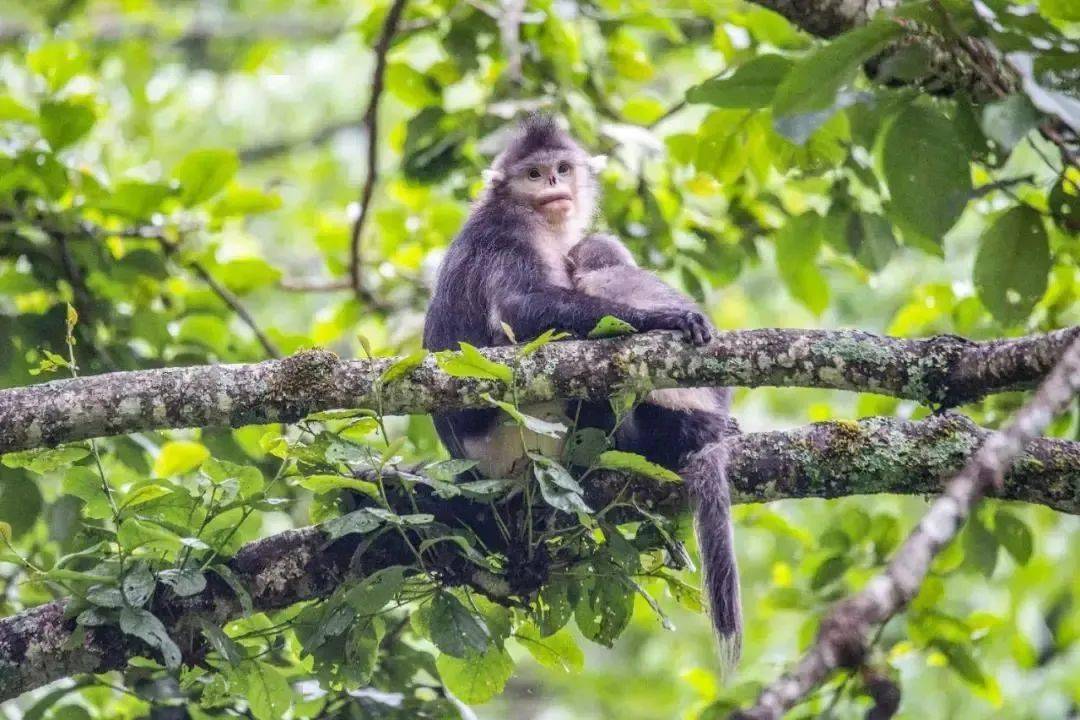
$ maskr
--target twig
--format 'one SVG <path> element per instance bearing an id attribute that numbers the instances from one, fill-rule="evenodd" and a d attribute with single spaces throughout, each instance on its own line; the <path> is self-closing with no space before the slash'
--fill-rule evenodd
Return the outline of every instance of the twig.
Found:
<path id="1" fill-rule="evenodd" d="M 1029 174 L 1027 175 L 1011 178 L 1006 178 L 987 183 L 976 188 L 972 192 L 972 197 L 976 198 L 984 196 L 998 190 L 1008 190 L 1017 185 L 1034 183 L 1036 179 L 1034 175 Z"/>
<path id="2" fill-rule="evenodd" d="M 280 350 L 276 345 L 264 332 L 237 296 L 221 283 L 197 260 L 188 260 L 184 264 L 203 280 L 210 289 L 247 325 L 267 354 L 272 358 L 279 359 L 283 356 Z M 156 236 L 167 257 L 172 255 L 178 247 L 161 235 Z"/>
<path id="3" fill-rule="evenodd" d="M 376 60 L 373 72 L 371 94 L 364 116 L 363 125 L 366 129 L 368 142 L 367 153 L 367 175 L 361 194 L 358 213 L 352 227 L 350 242 L 350 277 L 351 285 L 360 303 L 369 300 L 370 296 L 364 292 L 362 280 L 361 236 L 368 214 L 370 204 L 378 177 L 378 112 L 379 104 L 384 88 L 388 52 L 407 0 L 395 0 L 388 11 L 374 50 Z"/>
<path id="4" fill-rule="evenodd" d="M 918 592 L 934 559 L 953 539 L 984 495 L 992 489 L 1000 489 L 1005 470 L 1026 445 L 1040 435 L 1054 417 L 1065 409 L 1080 387 L 1080 340 L 1075 340 L 1029 402 L 1018 412 L 1009 426 L 991 435 L 965 466 L 948 484 L 943 495 L 933 502 L 929 510 L 892 559 L 884 572 L 871 580 L 861 592 L 835 605 L 823 621 L 816 642 L 793 670 L 762 691 L 754 708 L 734 716 L 746 720 L 777 720 L 789 709 L 795 706 L 839 668 L 857 668 L 863 664 L 872 627 L 885 622 L 902 610 Z"/>
<path id="5" fill-rule="evenodd" d="M 359 121 L 354 118 L 331 122 L 318 128 L 308 135 L 300 137 L 285 138 L 274 140 L 240 149 L 238 155 L 241 162 L 248 163 L 261 162 L 289 152 L 298 147 L 307 146 L 317 146 L 327 143 L 339 133 L 356 127 Z"/>
<path id="6" fill-rule="evenodd" d="M 78 313 L 83 319 L 84 323 L 79 324 L 79 332 L 108 370 L 116 370 L 120 367 L 106 348 L 97 342 L 94 332 L 96 321 L 95 303 L 83 277 L 82 272 L 70 251 L 67 240 L 62 232 L 49 232 L 57 245 L 61 266 L 72 288 L 73 305 Z"/>
<path id="7" fill-rule="evenodd" d="M 522 81 L 523 52 L 520 35 L 520 29 L 527 0 L 503 0 L 502 12 L 497 20 L 499 29 L 501 42 L 507 59 L 506 76 L 513 85 L 520 85 Z"/>

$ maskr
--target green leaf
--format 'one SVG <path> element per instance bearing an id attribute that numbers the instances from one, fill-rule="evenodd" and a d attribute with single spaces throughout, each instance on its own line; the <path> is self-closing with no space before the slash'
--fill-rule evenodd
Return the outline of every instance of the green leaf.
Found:
<path id="1" fill-rule="evenodd" d="M 275 210 L 281 207 L 282 203 L 280 195 L 273 193 L 268 193 L 258 189 L 240 186 L 234 184 L 227 188 L 223 194 L 215 201 L 211 211 L 214 217 L 218 219 L 235 216 L 250 216 Z"/>
<path id="2" fill-rule="evenodd" d="M 10 524 L 0 520 L 0 541 L 4 544 L 10 545 L 13 540 L 12 528 Z"/>
<path id="3" fill-rule="evenodd" d="M 606 432 L 598 428 L 581 428 L 573 433 L 568 440 L 566 446 L 566 459 L 571 466 L 586 467 L 592 466 L 598 456 L 611 446 Z"/>
<path id="4" fill-rule="evenodd" d="M 997 561 L 999 543 L 995 536 L 989 532 L 977 515 L 971 515 L 963 531 L 961 540 L 963 544 L 965 565 L 974 568 L 988 578 L 993 575 Z"/>
<path id="5" fill-rule="evenodd" d="M 488 701 L 502 692 L 514 669 L 513 659 L 505 650 L 493 645 L 485 653 L 461 659 L 445 654 L 440 655 L 435 662 L 441 679 L 448 689 L 463 702 L 470 704 L 480 704 Z"/>
<path id="6" fill-rule="evenodd" d="M 966 681 L 974 686 L 983 687 L 986 683 L 986 678 L 983 672 L 968 649 L 960 644 L 936 638 L 930 645 L 940 651 L 947 659 L 950 668 Z"/>
<path id="7" fill-rule="evenodd" d="M 35 449 L 4 454 L 2 458 L 2 464 L 10 468 L 24 468 L 39 474 L 45 474 L 67 466 L 81 459 L 90 453 L 89 448 L 75 445 L 52 448 Z"/>
<path id="8" fill-rule="evenodd" d="M 882 166 L 890 194 L 889 213 L 901 226 L 905 233 L 912 233 L 917 237 L 909 239 L 923 242 L 932 247 L 940 247 L 944 235 L 955 223 L 967 205 L 972 189 L 968 159 L 953 124 L 939 112 L 917 105 L 911 105 L 896 118 L 886 131 L 882 149 Z"/>
<path id="9" fill-rule="evenodd" d="M 278 668 L 267 663 L 253 661 L 245 665 L 246 671 L 243 675 L 247 690 L 245 695 L 251 714 L 258 720 L 280 720 L 289 710 L 292 704 L 292 689 L 287 679 Z"/>
<path id="10" fill-rule="evenodd" d="M 574 608 L 569 599 L 569 589 L 568 580 L 554 579 L 539 591 L 535 605 L 535 613 L 540 637 L 547 637 L 558 631 L 565 626 L 574 612 Z"/>
<path id="11" fill-rule="evenodd" d="M 1025 565 L 1030 560 L 1033 550 L 1034 539 L 1031 529 L 1025 522 L 1015 515 L 1003 509 L 999 509 L 996 513 L 994 519 L 994 535 L 1018 564 Z"/>
<path id="12" fill-rule="evenodd" d="M 533 461 L 534 474 L 540 486 L 542 496 L 547 504 L 557 509 L 570 514 L 581 512 L 591 514 L 592 510 L 585 502 L 583 498 L 584 491 L 568 471 L 556 462 L 548 458 L 533 454 L 529 454 Z"/>
<path id="13" fill-rule="evenodd" d="M 831 556 L 818 565 L 811 579 L 810 584 L 811 589 L 816 591 L 820 590 L 835 581 L 840 579 L 851 564 L 851 560 L 847 555 Z"/>
<path id="14" fill-rule="evenodd" d="M 194 595 L 203 591 L 207 585 L 205 574 L 193 567 L 185 567 L 180 569 L 172 568 L 158 572 L 158 577 L 162 583 L 171 587 L 176 595 L 183 597 Z"/>
<path id="15" fill-rule="evenodd" d="M 794 64 L 789 58 L 773 54 L 766 54 L 754 58 L 740 65 L 730 76 L 710 79 L 689 89 L 686 94 L 687 101 L 693 103 L 707 103 L 718 107 L 755 109 L 765 107 L 772 103 L 778 87 Z"/>
<path id="16" fill-rule="evenodd" d="M 130 509 L 168 495 L 172 494 L 173 491 L 169 488 L 156 484 L 151 484 L 139 487 L 135 489 L 128 494 L 120 505 L 120 510 Z"/>
<path id="17" fill-rule="evenodd" d="M 25 106 L 9 95 L 0 95 L 0 122 L 19 121 L 17 122 L 33 123 L 37 121 L 38 116 L 34 111 Z"/>
<path id="18" fill-rule="evenodd" d="M 905 30 L 897 21 L 882 18 L 843 34 L 819 46 L 796 63 L 779 83 L 772 101 L 774 116 L 777 120 L 814 114 L 828 109 L 836 102 L 838 92 L 850 82 L 862 63 L 902 35 Z"/>
<path id="19" fill-rule="evenodd" d="M 125 217 L 134 220 L 145 220 L 160 209 L 163 202 L 174 193 L 173 188 L 166 184 L 135 181 L 125 181 L 117 184 L 110 194 L 102 198 L 97 202 L 97 206 L 100 210 Z"/>
<path id="20" fill-rule="evenodd" d="M 988 104 L 982 109 L 981 127 L 986 137 L 996 142 L 1004 153 L 1008 154 L 1027 134 L 1036 128 L 1041 119 L 1040 113 L 1023 94 L 1013 94 L 1002 100 Z"/>
<path id="21" fill-rule="evenodd" d="M 468 609 L 452 594 L 440 591 L 433 600 L 428 620 L 431 639 L 442 652 L 457 658 L 465 658 L 486 652 L 491 644 L 491 634 L 482 618 Z"/>
<path id="22" fill-rule="evenodd" d="M 160 652 L 168 669 L 175 670 L 181 666 L 181 653 L 179 648 L 169 635 L 164 625 L 158 618 L 148 611 L 140 608 L 125 607 L 120 610 L 120 628 L 125 633 L 139 638 Z"/>
<path id="23" fill-rule="evenodd" d="M 613 316 L 608 315 L 601 318 L 593 329 L 589 332 L 587 337 L 591 339 L 615 337 L 631 334 L 637 332 L 635 328 L 628 323 Z"/>
<path id="24" fill-rule="evenodd" d="M 568 429 L 563 423 L 547 421 L 521 412 L 512 404 L 494 399 L 488 394 L 482 395 L 487 401 L 503 410 L 508 414 L 519 424 L 536 434 L 554 438 L 562 438 Z"/>
<path id="25" fill-rule="evenodd" d="M 851 254 L 865 267 L 874 272 L 883 270 L 898 248 L 898 244 L 887 219 L 880 215 L 863 213 L 851 213 L 846 226 L 846 237 Z"/>
<path id="26" fill-rule="evenodd" d="M 820 217 L 813 213 L 806 213 L 789 219 L 775 236 L 776 258 L 779 273 L 792 296 L 816 315 L 820 315 L 829 306 L 829 289 L 826 279 L 816 264 L 821 242 L 821 235 L 819 229 Z"/>
<path id="27" fill-rule="evenodd" d="M 122 596 L 130 606 L 141 607 L 150 599 L 156 586 L 156 579 L 145 562 L 138 562 L 123 576 L 121 583 Z"/>
<path id="28" fill-rule="evenodd" d="M 92 108 L 83 104 L 67 101 L 50 101 L 42 102 L 39 112 L 39 123 L 43 137 L 47 140 L 53 151 L 58 151 L 76 142 L 88 133 L 96 121 L 96 114 Z"/>
<path id="29" fill-rule="evenodd" d="M 1048 237 L 1040 214 L 1030 206 L 1023 205 L 1011 209 L 999 216 L 983 235 L 974 268 L 974 282 L 979 299 L 1002 324 L 1014 324 L 1023 321 L 1046 292 L 1051 265 Z"/>
<path id="30" fill-rule="evenodd" d="M 226 285 L 229 289 L 238 294 L 243 295 L 251 292 L 257 289 L 275 285 L 282 276 L 282 272 L 263 259 L 254 257 L 234 259 L 217 265 L 213 271 L 214 276 Z"/>
<path id="31" fill-rule="evenodd" d="M 490 360 L 482 355 L 476 347 L 464 342 L 460 342 L 460 352 L 446 351 L 435 353 L 436 362 L 443 371 L 452 376 L 473 378 L 500 381 L 507 384 L 513 383 L 513 371 L 509 366 Z"/>
<path id="32" fill-rule="evenodd" d="M 518 352 L 522 357 L 527 356 L 532 354 L 542 347 L 552 342 L 557 341 L 570 336 L 570 333 L 564 332 L 558 332 L 552 329 L 548 329 L 536 338 L 521 346 Z"/>
<path id="33" fill-rule="evenodd" d="M 164 478 L 189 472 L 198 467 L 210 457 L 210 451 L 201 443 L 190 441 L 169 441 L 163 445 L 154 463 L 153 472 L 155 476 Z"/>
<path id="34" fill-rule="evenodd" d="M 591 579 L 581 590 L 575 610 L 575 619 L 579 629 L 586 638 L 611 648 L 614 641 L 628 625 L 632 614 L 634 594 L 617 576 L 609 578 L 605 572 L 602 577 Z M 613 565 L 612 570 L 618 572 Z"/>
<path id="35" fill-rule="evenodd" d="M 193 206 L 211 198 L 223 189 L 239 168 L 239 162 L 235 151 L 222 149 L 202 149 L 191 152 L 180 161 L 174 169 L 173 176 L 181 185 L 180 201 L 186 206 Z"/>
<path id="36" fill-rule="evenodd" d="M 205 637 L 215 651 L 232 666 L 237 666 L 244 658 L 244 653 L 240 646 L 235 642 L 219 627 L 204 616 L 197 615 L 196 620 Z"/>
<path id="37" fill-rule="evenodd" d="M 394 362 L 380 375 L 379 382 L 384 385 L 392 382 L 405 376 L 422 363 L 429 353 L 425 350 L 419 350 Z"/>
<path id="38" fill-rule="evenodd" d="M 331 541 L 349 534 L 370 532 L 376 529 L 382 524 L 382 520 L 369 509 L 364 508 L 350 513 L 341 517 L 330 520 L 324 523 L 322 527 Z"/>
<path id="39" fill-rule="evenodd" d="M 596 460 L 596 466 L 600 468 L 616 470 L 635 473 L 662 482 L 681 482 L 679 475 L 655 463 L 649 461 L 641 455 L 623 451 L 609 450 L 600 454 Z"/>
<path id="40" fill-rule="evenodd" d="M 375 614 L 381 610 L 394 598 L 404 585 L 406 568 L 402 566 L 393 566 L 379 570 L 363 579 L 360 583 L 346 592 L 343 599 L 360 616 Z"/>
<path id="41" fill-rule="evenodd" d="M 323 494 L 344 489 L 360 492 L 377 500 L 380 496 L 377 484 L 371 482 L 337 475 L 320 474 L 302 477 L 296 482 L 296 484 L 316 494 Z"/>
<path id="42" fill-rule="evenodd" d="M 537 662 L 546 667 L 567 672 L 578 672 L 584 668 L 584 654 L 570 633 L 564 630 L 542 637 L 538 628 L 529 622 L 516 629 L 514 637 L 533 657 Z"/>

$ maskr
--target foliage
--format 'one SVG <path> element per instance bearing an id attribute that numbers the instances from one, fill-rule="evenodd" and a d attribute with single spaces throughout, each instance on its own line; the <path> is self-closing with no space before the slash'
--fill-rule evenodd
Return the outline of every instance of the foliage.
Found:
<path id="1" fill-rule="evenodd" d="M 349 288 L 349 234 L 364 165 L 358 128 L 386 3 L 265 0 L 185 4 L 159 0 L 0 2 L 0 346 L 0 387 L 110 370 L 252 360 L 309 346 L 329 346 L 344 356 L 414 352 L 380 379 L 393 384 L 419 363 L 418 333 L 430 276 L 479 187 L 479 175 L 513 116 L 538 104 L 563 114 L 585 145 L 608 156 L 600 224 L 628 241 L 642 261 L 700 300 L 719 327 L 834 324 L 911 335 L 943 332 L 990 338 L 1078 323 L 1080 174 L 1039 127 L 1069 139 L 1080 127 L 1080 16 L 1063 0 L 1017 10 L 1003 1 L 907 3 L 900 13 L 824 41 L 759 6 L 726 2 L 529 2 L 521 26 L 522 75 L 516 78 L 494 4 L 411 1 L 391 48 L 380 115 L 381 173 L 362 239 L 364 295 Z M 570 441 L 563 457 L 533 452 L 530 470 L 513 478 L 479 479 L 468 463 L 445 460 L 427 418 L 386 418 L 377 407 L 319 414 L 297 425 L 145 434 L 3 456 L 0 478 L 0 616 L 65 596 L 80 627 L 111 625 L 144 642 L 147 651 L 126 670 L 0 706 L 0 716 L 142 718 L 185 703 L 192 717 L 470 717 L 466 702 L 488 717 L 528 717 L 548 708 L 583 717 L 721 717 L 809 642 L 823 608 L 878 569 L 924 507 L 920 500 L 866 498 L 742 507 L 735 513 L 747 619 L 746 657 L 737 681 L 721 686 L 693 574 L 687 525 L 621 499 L 600 508 L 587 501 L 589 473 L 614 467 L 673 482 L 664 470 L 610 449 L 608 437 L 544 417 L 508 398 L 491 398 L 511 427 Z M 1080 524 L 1047 511 L 992 503 L 943 557 L 907 615 L 883 628 L 873 659 L 900 674 L 906 717 L 1060 718 L 1079 705 Z M 312 521 L 356 547 L 355 564 L 380 543 L 398 543 L 402 564 L 343 582 L 329 597 L 172 636 L 152 611 L 163 592 L 189 598 L 211 583 L 235 584 L 224 562 L 245 542 Z M 819 391 L 761 391 L 739 396 L 735 411 L 746 429 L 841 417 L 929 411 L 875 395 L 856 398 Z M 983 97 L 964 79 L 987 71 L 958 35 L 994 42 L 1019 71 L 999 96 Z M 814 718 L 837 694 L 836 717 L 861 717 L 867 703 L 858 684 L 839 680 L 797 714 Z M 464 346 L 435 358 L 451 374 L 505 380 L 511 371 Z M 488 524 L 449 524 L 429 513 L 433 505 L 489 509 Z M 1006 395 L 969 408 L 978 421 L 993 426 L 1017 401 Z M 1077 437 L 1075 416 L 1055 427 L 1061 436 Z M 596 335 L 630 331 L 609 319 Z M 635 398 L 619 396 L 612 407 L 624 414 Z M 314 281 L 325 293 L 289 290 Z"/>

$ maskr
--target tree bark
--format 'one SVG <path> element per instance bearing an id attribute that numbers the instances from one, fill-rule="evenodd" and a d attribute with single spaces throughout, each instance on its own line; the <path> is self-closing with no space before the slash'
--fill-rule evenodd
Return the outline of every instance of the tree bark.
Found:
<path id="1" fill-rule="evenodd" d="M 733 720 L 780 720 L 784 713 L 804 700 L 841 667 L 854 671 L 864 665 L 872 640 L 873 630 L 903 610 L 920 590 L 936 557 L 951 543 L 984 496 L 995 488 L 1002 486 L 1004 476 L 1025 447 L 1040 435 L 1055 417 L 1064 411 L 1080 389 L 1080 340 L 1076 340 L 1038 390 L 1004 429 L 990 434 L 959 472 L 948 481 L 943 492 L 890 560 L 886 568 L 871 580 L 857 593 L 835 604 L 822 621 L 816 641 L 792 670 L 765 688 L 751 709 L 734 714 Z"/>
<path id="2" fill-rule="evenodd" d="M 729 438 L 733 500 L 739 503 L 874 493 L 933 494 L 940 491 L 943 481 L 955 473 L 989 433 L 961 415 L 935 415 L 917 423 L 878 417 L 857 422 L 826 422 L 795 430 L 745 434 Z M 74 621 L 65 617 L 66 600 L 60 600 L 0 620 L 0 702 L 68 675 L 121 669 L 132 655 L 154 652 L 112 626 L 89 628 L 83 638 L 73 640 Z M 359 536 L 348 536 L 325 548 L 326 537 L 317 526 L 283 532 L 245 545 L 228 564 L 258 611 L 281 608 L 303 600 L 327 596 L 356 569 L 349 566 Z M 1080 443 L 1040 438 L 1012 462 L 1001 497 L 1047 505 L 1061 511 L 1080 515 Z M 151 609 L 166 621 L 172 635 L 183 647 L 199 615 L 219 625 L 242 614 L 242 604 L 224 581 L 210 572 L 207 590 L 183 599 L 160 587 Z M 666 514 L 685 511 L 687 499 L 683 485 L 635 478 L 627 490 L 625 475 L 599 473 L 589 477 L 586 499 L 595 507 L 603 506 L 618 494 L 632 490 L 638 501 Z M 401 545 L 377 543 L 364 553 L 361 574 L 413 560 L 409 550 Z M 442 517 L 449 511 L 447 502 L 435 496 L 420 496 L 420 510 Z"/>
<path id="3" fill-rule="evenodd" d="M 912 340 L 848 330 L 759 329 L 724 333 L 704 348 L 696 348 L 668 333 L 648 333 L 606 340 L 552 343 L 523 358 L 513 347 L 486 349 L 483 355 L 514 368 L 517 398 L 526 403 L 557 399 L 606 397 L 616 388 L 711 386 L 773 386 L 830 388 L 890 395 L 930 405 L 955 406 L 993 393 L 1032 387 L 1052 366 L 1080 330 L 1077 326 L 1048 334 L 976 343 L 952 335 Z M 509 389 L 501 381 L 454 377 L 440 370 L 432 356 L 394 382 L 379 384 L 379 378 L 396 360 L 346 361 L 327 351 L 316 350 L 257 364 L 204 366 L 111 373 L 0 391 L 0 452 L 9 452 L 102 436 L 172 428 L 224 426 L 295 421 L 312 412 L 336 408 L 379 408 L 385 414 L 429 412 L 433 410 L 489 406 L 484 394 L 503 397 Z"/>

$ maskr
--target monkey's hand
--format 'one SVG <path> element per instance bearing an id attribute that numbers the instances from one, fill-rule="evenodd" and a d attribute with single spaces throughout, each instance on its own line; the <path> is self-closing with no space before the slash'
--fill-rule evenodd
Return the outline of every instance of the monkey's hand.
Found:
<path id="1" fill-rule="evenodd" d="M 702 314 L 693 310 L 678 309 L 667 311 L 659 311 L 646 314 L 644 321 L 638 324 L 639 329 L 646 331 L 653 330 L 673 330 L 681 333 L 694 344 L 699 346 L 707 344 L 710 340 L 712 335 L 710 324 Z"/>

